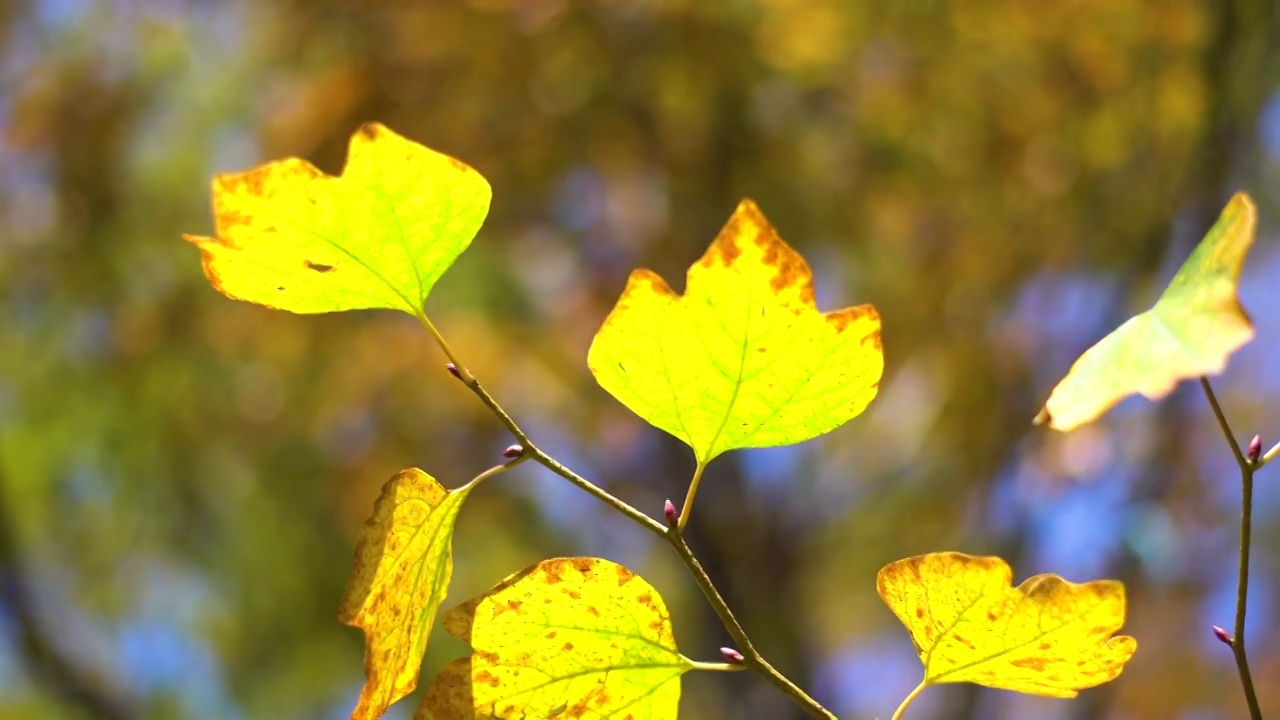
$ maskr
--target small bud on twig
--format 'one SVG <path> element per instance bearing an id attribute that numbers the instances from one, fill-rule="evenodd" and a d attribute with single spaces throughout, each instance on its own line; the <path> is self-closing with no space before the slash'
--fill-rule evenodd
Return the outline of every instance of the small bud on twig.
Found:
<path id="1" fill-rule="evenodd" d="M 502 455 L 507 458 L 512 459 L 520 458 L 524 455 L 525 449 L 520 444 L 513 444 L 502 451 Z"/>
<path id="2" fill-rule="evenodd" d="M 728 647 L 721 647 L 720 651 L 724 659 L 731 664 L 741 664 L 745 661 L 743 655 L 735 649 Z"/>
<path id="3" fill-rule="evenodd" d="M 677 526 L 679 519 L 679 514 L 674 504 L 670 499 L 665 499 L 663 513 L 669 527 L 673 527 Z"/>
<path id="4" fill-rule="evenodd" d="M 462 380 L 462 376 L 456 365 L 451 362 L 446 364 L 446 368 L 450 374 L 454 376 L 457 380 Z"/>
<path id="5" fill-rule="evenodd" d="M 1250 463 L 1257 463 L 1261 455 L 1262 449 L 1262 443 L 1259 435 L 1255 435 L 1249 444 L 1246 456 Z"/>
<path id="6" fill-rule="evenodd" d="M 1217 626 L 1213 626 L 1213 631 L 1218 640 L 1230 647 L 1233 645 L 1233 641 L 1231 637 L 1224 628 Z"/>

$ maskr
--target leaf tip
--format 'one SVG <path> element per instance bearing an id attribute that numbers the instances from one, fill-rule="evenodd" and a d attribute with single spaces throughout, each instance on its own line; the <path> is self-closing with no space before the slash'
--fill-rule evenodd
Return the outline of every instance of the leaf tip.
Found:
<path id="1" fill-rule="evenodd" d="M 1248 193 L 1244 191 L 1236 191 L 1227 203 L 1226 211 L 1230 213 L 1244 213 L 1248 219 L 1252 219 L 1256 214 L 1256 204 Z"/>
<path id="2" fill-rule="evenodd" d="M 368 140 L 373 140 L 389 130 L 383 125 L 375 121 L 364 122 L 356 131 L 354 135 L 362 137 Z"/>

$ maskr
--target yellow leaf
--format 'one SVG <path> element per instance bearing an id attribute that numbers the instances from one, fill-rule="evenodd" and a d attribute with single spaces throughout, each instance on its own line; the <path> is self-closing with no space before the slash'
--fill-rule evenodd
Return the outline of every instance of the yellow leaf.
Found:
<path id="1" fill-rule="evenodd" d="M 420 665 L 439 606 L 447 593 L 452 570 L 451 541 L 457 513 L 476 481 L 453 491 L 446 491 L 436 480 L 419 469 L 408 469 L 399 473 L 386 483 L 355 551 L 355 565 L 337 615 L 343 623 L 363 629 L 366 640 L 365 665 L 366 682 L 351 718 L 355 720 L 373 720 L 416 687 Z"/>
<path id="2" fill-rule="evenodd" d="M 304 160 L 290 158 L 247 171 L 218 175 L 212 183 L 216 237 L 183 236 L 201 249 L 206 276 L 217 289 L 230 297 L 298 313 L 317 313 L 368 308 L 391 308 L 417 315 L 436 281 L 469 244 L 486 217 L 492 192 L 486 180 L 476 171 L 454 159 L 407 140 L 378 124 L 367 124 L 352 136 L 347 164 L 341 177 L 329 177 Z"/>
<path id="3" fill-rule="evenodd" d="M 1035 421 L 1065 432 L 1095 419 L 1129 394 L 1139 393 L 1152 400 L 1163 398 L 1182 380 L 1222 372 L 1230 355 L 1253 338 L 1253 324 L 1238 302 L 1237 289 L 1244 259 L 1255 238 L 1256 208 L 1247 194 L 1237 192 L 1152 309 L 1133 317 L 1082 354 L 1053 392 Z"/>
<path id="4" fill-rule="evenodd" d="M 816 308 L 811 271 L 803 258 L 782 240 L 753 202 L 744 199 L 702 258 L 689 269 L 685 295 L 676 295 L 661 277 L 646 269 L 634 270 L 617 304 L 593 340 L 587 364 L 601 386 L 646 421 L 689 443 L 701 465 L 734 448 L 776 446 L 800 442 L 826 433 L 861 413 L 875 396 L 883 368 L 879 316 L 869 304 L 823 314 Z"/>
<path id="5" fill-rule="evenodd" d="M 474 655 L 451 663 L 429 684 L 414 720 L 487 720 L 491 718 L 576 718 L 584 720 L 675 720 L 680 696 L 680 676 L 694 665 L 677 651 L 666 605 L 653 587 L 626 568 L 600 558 L 558 558 L 545 561 L 513 575 L 481 595 L 444 614 L 445 630 L 474 647 Z"/>
<path id="6" fill-rule="evenodd" d="M 1079 690 L 1114 680 L 1136 649 L 1136 640 L 1127 636 L 1111 636 L 1123 626 L 1125 611 L 1124 586 L 1117 581 L 1100 580 L 1082 584 L 1072 584 L 1055 575 L 1037 575 L 1012 588 L 1011 568 L 999 557 L 979 557 L 946 551 L 892 562 L 878 573 L 877 586 L 880 596 L 910 632 L 925 669 L 924 685 L 952 682 L 971 682 L 990 687 L 1053 697 L 1074 697 Z"/>

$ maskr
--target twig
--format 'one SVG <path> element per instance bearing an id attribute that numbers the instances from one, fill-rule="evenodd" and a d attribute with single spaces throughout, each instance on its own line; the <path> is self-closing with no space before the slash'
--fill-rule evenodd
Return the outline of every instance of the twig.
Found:
<path id="1" fill-rule="evenodd" d="M 741 652 L 744 663 L 762 675 L 813 717 L 828 720 L 837 720 L 836 716 L 829 711 L 767 662 L 756 649 L 745 631 L 686 542 L 678 526 L 667 529 L 666 537 L 691 573 L 702 592 Z"/>
<path id="2" fill-rule="evenodd" d="M 1235 659 L 1243 690 L 1250 713 L 1251 720 L 1263 720 L 1247 660 L 1245 626 L 1247 603 L 1249 563 L 1251 540 L 1251 528 L 1253 476 L 1261 461 L 1252 461 L 1243 454 L 1207 378 L 1200 377 L 1201 385 L 1217 419 L 1220 427 L 1231 447 L 1241 472 L 1242 490 L 1242 505 L 1240 529 L 1238 584 L 1234 631 L 1229 643 Z"/>
<path id="3" fill-rule="evenodd" d="M 672 545 L 727 631 L 739 647 L 745 666 L 756 671 L 777 687 L 813 717 L 825 720 L 839 720 L 834 715 L 778 671 L 762 657 L 685 541 L 678 527 L 669 528 L 573 471 L 538 447 L 529 436 L 487 391 L 478 380 L 461 362 L 441 334 L 423 313 L 419 318 L 451 362 L 450 370 L 488 408 L 524 449 L 525 455 L 609 506 L 650 532 L 666 540 Z"/>

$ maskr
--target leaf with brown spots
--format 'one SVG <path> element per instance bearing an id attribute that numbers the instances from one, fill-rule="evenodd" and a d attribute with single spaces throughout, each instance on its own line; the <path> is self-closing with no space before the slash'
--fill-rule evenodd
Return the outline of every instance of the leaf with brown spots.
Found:
<path id="1" fill-rule="evenodd" d="M 326 175 L 303 159 L 289 158 L 246 171 L 218 175 L 213 182 L 214 237 L 183 236 L 202 250 L 204 271 L 214 287 L 230 297 L 298 313 L 316 313 L 371 308 L 390 308 L 416 315 L 438 279 L 471 242 L 487 215 L 492 190 L 482 175 L 458 161 L 403 138 L 377 123 L 363 126 L 352 137 L 346 166 L 340 178 Z"/>
<path id="2" fill-rule="evenodd" d="M 373 720 L 416 687 L 421 662 L 439 606 L 447 593 L 452 568 L 451 541 L 456 517 L 463 502 L 481 478 L 450 492 L 421 470 L 408 468 L 386 483 L 355 551 L 355 565 L 337 615 L 343 623 L 363 629 L 366 640 L 365 665 L 366 682 L 351 718 L 355 720 Z"/>
<path id="3" fill-rule="evenodd" d="M 970 682 L 990 687 L 1052 697 L 1074 697 L 1078 690 L 1108 682 L 1119 675 L 1137 647 L 1133 637 L 1112 635 L 1124 624 L 1125 594 L 1122 583 L 1106 579 L 1076 585 L 1052 574 L 1036 575 L 1013 588 L 1011 568 L 999 557 L 975 557 L 951 551 L 913 557 L 889 564 L 877 574 L 878 594 L 909 630 L 925 669 L 923 686 L 952 682 Z"/>
<path id="4" fill-rule="evenodd" d="M 559 558 L 544 561 L 513 575 L 481 595 L 444 614 L 442 622 L 449 633 L 473 646 L 474 655 L 452 662 L 428 685 L 414 720 L 548 719 L 557 720 L 672 720 L 677 717 L 681 675 L 696 666 L 678 652 L 666 606 L 654 588 L 626 568 L 601 558 Z"/>
<path id="5" fill-rule="evenodd" d="M 782 240 L 752 200 L 744 200 L 701 259 L 688 269 L 685 293 L 678 296 L 661 277 L 644 268 L 634 271 L 616 305 L 592 341 L 587 364 L 601 386 L 646 421 L 690 444 L 700 465 L 731 449 L 787 445 L 820 436 L 860 414 L 875 396 L 883 368 L 879 318 L 873 306 L 862 305 L 822 314 L 815 305 L 812 272 L 802 257 Z"/>

